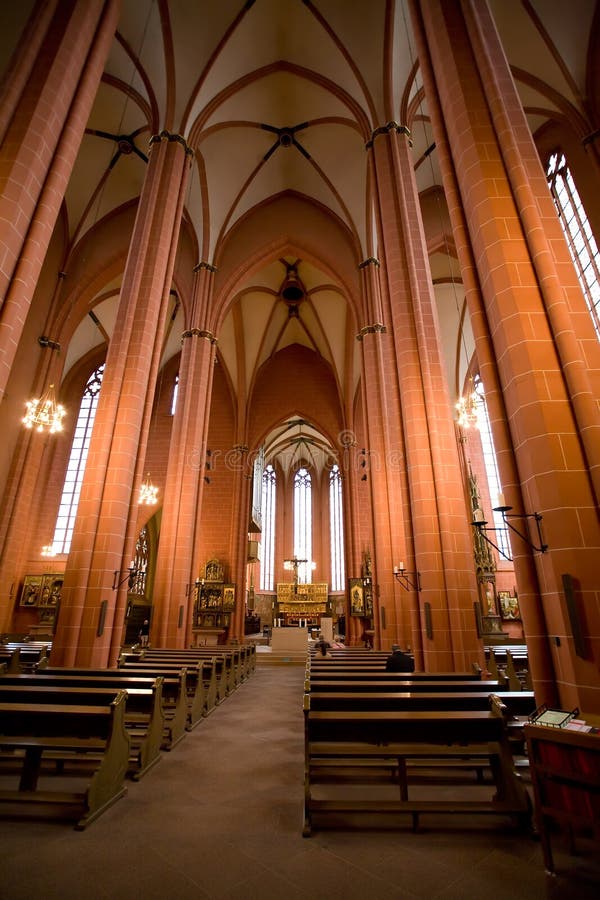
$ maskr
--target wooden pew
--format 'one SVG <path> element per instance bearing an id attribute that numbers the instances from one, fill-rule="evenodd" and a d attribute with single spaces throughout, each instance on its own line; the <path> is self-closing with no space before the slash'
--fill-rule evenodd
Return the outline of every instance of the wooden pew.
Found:
<path id="1" fill-rule="evenodd" d="M 186 671 L 183 669 L 177 672 L 157 673 L 162 679 L 161 701 L 162 705 L 163 731 L 161 746 L 162 750 L 170 751 L 186 734 L 187 713 L 187 692 Z M 133 673 L 126 673 L 118 669 L 99 669 L 55 667 L 48 668 L 37 671 L 36 675 L 42 678 L 50 678 L 54 684 L 60 684 L 59 679 L 72 679 L 75 685 L 79 680 L 82 685 L 91 687 L 116 686 L 122 689 L 151 687 L 157 676 L 147 672 L 140 676 Z"/>
<path id="2" fill-rule="evenodd" d="M 163 731 L 163 720 L 161 702 L 162 680 L 156 678 L 150 686 L 143 688 L 127 688 L 124 715 L 124 723 L 129 739 L 129 759 L 127 774 L 135 780 L 140 780 L 161 758 L 160 749 Z M 1 678 L 0 683 L 0 702 L 9 702 L 22 705 L 39 704 L 62 706 L 109 705 L 122 688 L 115 686 L 102 687 L 80 686 L 64 683 L 54 687 L 47 683 L 7 684 L 7 678 Z M 21 676 L 22 679 L 36 676 Z"/>
<path id="3" fill-rule="evenodd" d="M 186 670 L 187 705 L 186 728 L 189 731 L 196 727 L 212 710 L 219 701 L 218 660 L 214 659 L 192 662 L 188 664 L 140 661 L 136 662 L 121 661 L 119 670 L 130 675 L 144 676 L 171 675 Z"/>
<path id="4" fill-rule="evenodd" d="M 160 648 L 153 648 L 141 651 L 141 657 L 149 661 L 154 659 L 167 661 L 171 659 L 195 660 L 209 658 L 215 655 L 231 657 L 234 670 L 233 687 L 237 686 L 248 677 L 256 669 L 256 651 L 253 645 L 242 644 L 233 646 L 221 645 L 214 647 L 196 647 L 184 649 Z"/>
<path id="5" fill-rule="evenodd" d="M 312 710 L 368 710 L 463 710 L 487 710 L 490 706 L 490 696 L 494 696 L 493 692 L 482 691 L 476 692 L 434 691 L 423 692 L 400 691 L 352 691 L 340 692 L 333 690 L 310 692 L 310 706 Z M 536 708 L 535 698 L 532 692 L 517 691 L 503 693 L 499 696 L 509 715 L 526 717 L 532 714 Z"/>
<path id="6" fill-rule="evenodd" d="M 0 806 L 7 815 L 25 811 L 27 816 L 37 809 L 76 819 L 76 829 L 83 830 L 127 791 L 124 781 L 129 757 L 129 741 L 124 722 L 126 693 L 118 690 L 108 704 L 60 704 L 37 702 L 23 704 L 9 700 L 0 702 L 0 751 L 12 753 L 17 771 L 12 778 L 8 775 L 0 777 Z M 66 790 L 63 777 L 44 778 L 40 786 L 41 766 L 48 755 L 54 761 L 60 757 L 65 765 L 88 756 L 92 761 L 92 770 L 78 790 Z"/>
<path id="7" fill-rule="evenodd" d="M 310 709 L 310 697 L 306 694 L 304 707 L 305 727 L 305 767 L 304 836 L 311 835 L 315 813 L 320 817 L 359 813 L 394 814 L 411 814 L 414 829 L 418 827 L 419 817 L 425 813 L 503 814 L 512 817 L 523 827 L 530 822 L 530 805 L 527 794 L 514 770 L 503 718 L 492 711 L 319 711 Z M 495 791 L 491 797 L 481 798 L 482 784 L 476 783 L 478 799 L 465 799 L 465 788 L 463 783 L 456 800 L 409 798 L 406 761 L 418 759 L 458 761 L 464 759 L 485 761 L 493 775 Z M 397 764 L 399 778 L 391 799 L 370 798 L 366 796 L 332 795 L 331 786 L 335 784 L 335 763 L 352 764 L 359 784 L 368 784 L 374 761 L 387 763 L 391 760 Z M 330 787 L 328 796 L 314 797 L 313 782 Z"/>
<path id="8" fill-rule="evenodd" d="M 256 670 L 256 647 L 252 644 L 241 644 L 233 646 L 221 645 L 213 647 L 169 648 L 139 648 L 134 651 L 129 651 L 122 654 L 122 660 L 129 662 L 141 659 L 149 660 L 159 659 L 168 661 L 180 656 L 184 661 L 210 658 L 216 655 L 232 655 L 235 665 L 238 670 L 236 677 L 236 683 L 243 681 Z"/>
<path id="9" fill-rule="evenodd" d="M 209 651 L 183 650 L 179 651 L 165 650 L 148 650 L 143 652 L 140 662 L 176 663 L 183 665 L 207 660 L 217 659 L 217 679 L 224 691 L 219 690 L 220 699 L 223 699 L 235 690 L 243 680 L 240 648 L 224 651 L 220 648 L 209 648 Z"/>
<path id="10" fill-rule="evenodd" d="M 559 830 L 568 835 L 570 852 L 575 852 L 575 837 L 584 837 L 594 842 L 596 849 L 600 849 L 600 735 L 544 726 L 526 725 L 524 730 L 527 744 L 534 795 L 534 802 L 537 825 L 541 840 L 545 869 L 550 874 L 556 873 L 551 843 L 552 826 L 558 826 Z"/>
<path id="11" fill-rule="evenodd" d="M 39 666 L 44 664 L 48 658 L 48 643 L 14 643 L 0 644 L 0 662 L 5 662 L 7 667 L 7 671 L 14 674 L 21 672 L 28 672 L 35 671 Z"/>
<path id="12" fill-rule="evenodd" d="M 437 681 L 475 681 L 482 683 L 480 674 L 473 672 L 436 672 L 432 673 L 420 672 L 403 673 L 387 672 L 384 668 L 370 667 L 340 666 L 330 665 L 331 661 L 325 660 L 324 662 L 312 663 L 306 668 L 311 677 L 333 680 L 346 680 L 360 678 L 386 680 L 390 679 L 420 681 L 429 681 L 433 679 Z"/>
<path id="13" fill-rule="evenodd" d="M 356 690 L 374 692 L 395 690 L 416 692 L 445 691 L 453 692 L 460 691 L 497 693 L 509 690 L 506 681 L 478 681 L 474 680 L 466 681 L 437 681 L 433 675 L 431 680 L 419 679 L 412 679 L 409 674 L 402 677 L 402 673 L 388 673 L 391 677 L 384 679 L 367 677 L 340 679 L 336 677 L 330 679 L 325 675 L 308 675 L 308 680 L 312 692 L 337 690 L 352 692 Z"/>
<path id="14" fill-rule="evenodd" d="M 128 675 L 119 669 L 98 669 L 64 668 L 58 666 L 54 668 L 39 669 L 32 675 L 12 675 L 0 677 L 0 684 L 37 684 L 55 687 L 108 687 L 126 691 L 134 689 L 151 689 L 156 679 L 150 674 L 139 677 Z M 186 674 L 183 670 L 176 673 L 161 676 L 162 680 L 161 700 L 162 704 L 163 732 L 160 749 L 170 751 L 186 734 L 187 703 Z"/>

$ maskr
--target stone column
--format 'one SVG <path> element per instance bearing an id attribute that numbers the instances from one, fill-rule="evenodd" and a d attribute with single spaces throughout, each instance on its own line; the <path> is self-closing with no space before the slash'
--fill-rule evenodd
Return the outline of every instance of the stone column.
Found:
<path id="1" fill-rule="evenodd" d="M 388 516 L 393 521 L 402 516 L 408 538 L 405 547 L 394 548 L 394 556 L 402 550 L 406 568 L 420 572 L 422 591 L 418 594 L 424 665 L 427 670 L 469 669 L 473 661 L 482 659 L 482 649 L 477 637 L 473 603 L 476 593 L 470 533 L 449 396 L 439 342 L 439 329 L 406 127 L 391 123 L 374 131 L 371 143 L 375 195 L 381 227 L 384 317 L 389 331 L 385 371 L 390 382 L 397 380 L 400 404 L 382 404 L 382 413 L 400 428 L 396 449 L 402 453 L 404 486 L 401 505 L 390 503 Z M 390 559 L 383 574 L 391 582 L 395 560 Z"/>
<path id="2" fill-rule="evenodd" d="M 600 387 L 600 350 L 529 129 L 487 5 L 466 0 L 461 5 L 417 0 L 412 4 L 422 24 L 451 153 L 482 300 L 480 329 L 489 335 L 510 438 L 509 446 L 504 440 L 499 401 L 491 397 L 494 435 L 500 449 L 498 460 L 506 499 L 516 515 L 541 513 L 548 553 L 535 553 L 534 561 L 543 609 L 525 597 L 524 626 L 541 687 L 550 674 L 544 659 L 544 644 L 550 648 L 562 706 L 592 709 L 596 705 L 600 679 L 592 651 L 578 655 L 561 575 L 568 574 L 574 578 L 576 607 L 597 610 L 597 558 L 600 541 L 598 514 L 598 467 L 600 416 L 596 402 Z M 600 618 L 591 614 L 584 619 L 579 612 L 584 639 L 594 641 L 600 630 Z M 532 553 L 526 543 L 515 536 L 512 542 L 516 571 L 521 574 L 521 560 Z M 516 522 L 526 531 L 527 519 Z"/>
<path id="3" fill-rule="evenodd" d="M 393 643 L 415 646 L 419 644 L 419 622 L 416 596 L 403 593 L 392 576 L 395 554 L 408 556 L 405 508 L 403 504 L 407 494 L 406 471 L 401 423 L 399 387 L 395 371 L 394 351 L 381 302 L 380 263 L 374 258 L 361 263 L 366 312 L 371 318 L 363 324 L 357 336 L 361 346 L 363 402 L 366 430 L 365 446 L 359 452 L 357 489 L 360 500 L 360 516 L 369 516 L 372 545 L 361 548 L 365 552 L 370 551 L 373 562 L 373 614 L 376 649 L 390 648 Z M 408 543 L 412 543 L 409 529 Z"/>
<path id="4" fill-rule="evenodd" d="M 417 5 L 412 3 L 413 24 L 420 68 L 427 97 L 427 108 L 431 119 L 445 195 L 475 343 L 475 353 L 480 375 L 484 384 L 486 403 L 493 430 L 495 448 L 500 470 L 502 485 L 511 484 L 517 486 L 520 482 L 499 375 L 468 228 L 458 186 L 457 175 L 450 149 L 422 23 Z M 519 602 L 528 643 L 529 667 L 538 701 L 553 705 L 558 703 L 554 672 L 547 637 L 547 629 L 533 552 L 520 552 L 514 561 L 515 573 L 519 588 Z"/>
<path id="5" fill-rule="evenodd" d="M 154 591 L 151 642 L 156 646 L 185 647 L 191 644 L 195 596 L 194 581 L 205 574 L 200 572 L 197 546 L 200 527 L 210 409 L 210 402 L 217 340 L 208 329 L 207 312 L 213 287 L 215 268 L 206 263 L 200 263 L 196 268 L 195 296 L 190 317 L 190 327 L 183 332 L 178 395 L 169 454 Z M 183 604 L 183 616 L 178 612 Z"/>
<path id="6" fill-rule="evenodd" d="M 52 16 L 48 3 L 30 24 L 12 74 L 4 84 L 0 102 L 3 112 L 0 121 L 0 220 L 4 223 L 0 237 L 0 397 L 4 393 L 34 292 L 100 81 L 117 25 L 122 0 L 88 0 L 84 3 L 57 0 Z"/>
<path id="7" fill-rule="evenodd" d="M 121 644 L 126 602 L 126 585 L 113 589 L 113 572 L 120 582 L 133 556 L 136 538 L 137 506 L 158 369 L 160 362 L 173 270 L 191 154 L 182 137 L 164 132 L 152 139 L 149 163 L 124 274 L 118 313 L 108 353 L 65 578 L 61 608 L 53 648 L 54 663 L 61 665 L 103 665 L 115 663 Z"/>

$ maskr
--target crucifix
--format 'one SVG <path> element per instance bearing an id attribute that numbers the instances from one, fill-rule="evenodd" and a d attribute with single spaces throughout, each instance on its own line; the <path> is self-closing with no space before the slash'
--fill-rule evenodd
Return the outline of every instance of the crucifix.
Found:
<path id="1" fill-rule="evenodd" d="M 300 566 L 307 563 L 309 561 L 306 559 L 298 559 L 295 554 L 293 558 L 284 560 L 284 568 L 287 570 L 293 570 L 294 592 L 297 593 L 298 581 L 298 570 Z"/>

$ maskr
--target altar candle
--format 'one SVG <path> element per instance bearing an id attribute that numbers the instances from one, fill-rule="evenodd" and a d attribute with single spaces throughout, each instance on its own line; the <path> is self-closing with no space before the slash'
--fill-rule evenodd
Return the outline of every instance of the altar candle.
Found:
<path id="1" fill-rule="evenodd" d="M 498 494 L 497 501 L 497 508 L 498 508 L 506 506 L 505 497 L 503 493 L 502 492 Z"/>

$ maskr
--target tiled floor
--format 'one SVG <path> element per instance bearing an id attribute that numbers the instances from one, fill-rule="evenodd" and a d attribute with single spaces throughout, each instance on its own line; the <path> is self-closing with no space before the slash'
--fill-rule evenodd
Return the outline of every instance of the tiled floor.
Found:
<path id="1" fill-rule="evenodd" d="M 84 832 L 77 832 L 67 823 L 0 820 L 0 898 L 4 900 L 109 898 L 113 900 L 209 898 L 347 900 L 387 898 L 462 900 L 520 900 L 524 898 L 564 898 L 586 900 L 599 896 L 600 866 L 589 852 L 575 858 L 556 852 L 557 878 L 544 875 L 539 843 L 512 831 L 506 823 L 490 819 L 424 822 L 420 832 L 412 833 L 408 820 L 395 829 L 380 826 L 355 830 L 316 830 L 310 838 L 302 838 L 303 774 L 303 728 L 301 702 L 304 672 L 301 666 L 259 666 L 253 675 L 138 783 L 130 783 L 128 794 Z"/>

